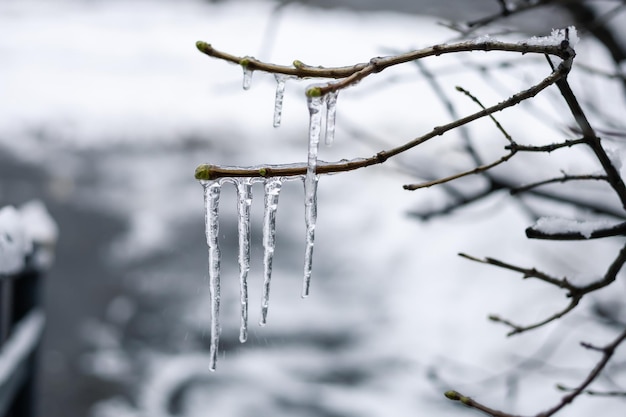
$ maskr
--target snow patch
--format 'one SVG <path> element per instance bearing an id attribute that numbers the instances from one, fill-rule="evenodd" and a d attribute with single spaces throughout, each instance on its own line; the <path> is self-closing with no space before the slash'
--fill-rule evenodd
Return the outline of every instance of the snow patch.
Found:
<path id="1" fill-rule="evenodd" d="M 15 274 L 25 267 L 26 256 L 33 252 L 34 244 L 42 248 L 35 253 L 34 266 L 45 269 L 51 265 L 53 260 L 53 248 L 58 236 L 58 227 L 41 202 L 34 200 L 23 205 L 19 210 L 12 206 L 7 206 L 0 209 L 0 274 Z"/>
<path id="2" fill-rule="evenodd" d="M 608 221 L 583 221 L 551 217 L 541 217 L 533 227 L 533 229 L 546 234 L 575 233 L 579 233 L 588 239 L 589 239 L 594 231 L 609 228 L 615 225 Z"/>
<path id="3" fill-rule="evenodd" d="M 569 45 L 573 48 L 576 46 L 580 39 L 579 39 L 576 28 L 573 26 L 569 26 L 568 28 L 560 29 L 553 29 L 550 35 L 541 37 L 534 36 L 527 40 L 520 42 L 527 45 L 540 46 L 557 46 L 561 45 L 562 41 L 567 40 L 569 41 Z"/>

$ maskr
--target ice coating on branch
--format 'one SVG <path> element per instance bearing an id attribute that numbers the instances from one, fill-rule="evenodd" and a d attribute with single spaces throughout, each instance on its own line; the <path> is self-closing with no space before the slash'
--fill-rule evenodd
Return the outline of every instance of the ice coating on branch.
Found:
<path id="1" fill-rule="evenodd" d="M 274 74 L 277 85 L 276 86 L 275 103 L 274 108 L 273 127 L 279 127 L 281 123 L 284 93 L 286 85 L 287 76 L 280 74 Z"/>
<path id="2" fill-rule="evenodd" d="M 566 233 L 578 233 L 588 239 L 589 239 L 594 231 L 612 227 L 615 224 L 608 221 L 583 221 L 551 217 L 541 217 L 532 228 L 537 231 L 548 235 Z"/>
<path id="3" fill-rule="evenodd" d="M 263 238 L 264 256 L 263 260 L 264 270 L 264 278 L 262 295 L 261 316 L 260 325 L 265 325 L 267 322 L 267 314 L 269 306 L 269 300 L 273 258 L 275 247 L 276 221 L 276 215 L 278 204 L 279 195 L 282 185 L 282 178 L 278 177 L 273 177 L 266 180 L 264 186 L 265 190 L 264 205 L 263 234 Z"/>
<path id="4" fill-rule="evenodd" d="M 243 71 L 243 87 L 244 91 L 249 89 L 251 85 L 251 81 L 253 73 L 253 70 L 249 69 L 247 65 L 242 65 Z"/>
<path id="5" fill-rule="evenodd" d="M 318 152 L 321 130 L 321 115 L 325 99 L 321 96 L 314 97 L 308 96 L 308 107 L 310 116 L 307 166 L 307 170 L 304 181 L 305 201 L 305 213 L 306 235 L 305 258 L 303 289 L 302 296 L 305 297 L 309 294 L 312 266 L 315 227 L 317 215 L 317 189 L 318 177 L 316 173 Z"/>
<path id="6" fill-rule="evenodd" d="M 324 95 L 326 104 L 326 115 L 325 138 L 325 144 L 330 147 L 333 144 L 335 132 L 336 106 L 338 91 L 328 92 L 325 96 Z"/>
<path id="7" fill-rule="evenodd" d="M 220 329 L 219 318 L 220 296 L 220 251 L 218 243 L 219 229 L 218 211 L 221 187 L 220 182 L 203 182 L 204 191 L 205 211 L 205 228 L 208 247 L 209 259 L 209 285 L 211 313 L 210 359 L 210 370 L 214 371 L 216 367 Z"/>
<path id="8" fill-rule="evenodd" d="M 568 28 L 560 29 L 553 29 L 549 36 L 539 37 L 535 36 L 525 41 L 519 42 L 527 45 L 540 46 L 557 46 L 561 45 L 562 41 L 568 39 L 570 47 L 574 48 L 579 41 L 579 39 L 576 28 L 573 26 L 569 26 Z"/>
<path id="9" fill-rule="evenodd" d="M 247 278 L 250 268 L 250 209 L 252 201 L 251 182 L 250 178 L 237 178 L 235 182 L 237 189 L 237 196 L 238 200 L 237 204 L 238 218 L 238 238 L 239 248 L 238 257 L 239 267 L 240 299 L 241 319 L 239 341 L 243 343 L 247 340 L 248 307 L 248 295 Z"/>

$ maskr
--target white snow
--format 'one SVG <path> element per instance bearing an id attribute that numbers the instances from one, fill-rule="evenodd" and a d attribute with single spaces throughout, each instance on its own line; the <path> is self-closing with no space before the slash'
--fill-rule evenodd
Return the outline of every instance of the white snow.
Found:
<path id="1" fill-rule="evenodd" d="M 9 274 L 18 272 L 24 268 L 26 255 L 32 251 L 32 240 L 28 237 L 21 217 L 16 209 L 12 206 L 8 206 L 0 209 L 0 274 Z"/>
<path id="2" fill-rule="evenodd" d="M 43 203 L 39 200 L 32 200 L 20 206 L 19 211 L 26 234 L 33 242 L 43 245 L 54 245 L 58 238 L 59 233 L 58 226 L 49 213 Z"/>
<path id="3" fill-rule="evenodd" d="M 33 250 L 33 243 L 37 243 L 40 247 L 33 262 L 36 267 L 44 269 L 50 267 L 54 258 L 53 250 L 58 236 L 58 227 L 41 201 L 33 200 L 22 205 L 19 210 L 12 206 L 7 206 L 0 209 L 0 274 L 10 274 L 18 272 L 25 267 L 25 259 Z"/>
<path id="4" fill-rule="evenodd" d="M 578 43 L 580 39 L 577 32 L 576 28 L 573 26 L 569 26 L 566 30 L 565 28 L 559 29 L 553 29 L 549 36 L 534 36 L 527 40 L 520 42 L 528 45 L 545 46 L 559 46 L 565 39 L 569 40 L 569 47 L 575 48 Z"/>
<path id="5" fill-rule="evenodd" d="M 606 220 L 598 221 L 588 221 L 561 218 L 551 217 L 540 217 L 532 228 L 546 234 L 571 233 L 579 233 L 588 239 L 594 231 L 609 228 L 615 225 L 615 223 Z"/>

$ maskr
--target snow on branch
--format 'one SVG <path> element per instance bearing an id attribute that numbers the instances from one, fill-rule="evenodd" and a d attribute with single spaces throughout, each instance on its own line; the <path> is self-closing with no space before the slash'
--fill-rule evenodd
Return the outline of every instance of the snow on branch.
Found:
<path id="1" fill-rule="evenodd" d="M 534 225 L 525 230 L 528 238 L 555 240 L 578 240 L 593 239 L 625 235 L 626 233 L 626 222 L 618 224 L 617 225 L 605 220 L 595 221 L 585 221 L 552 217 L 541 217 Z"/>

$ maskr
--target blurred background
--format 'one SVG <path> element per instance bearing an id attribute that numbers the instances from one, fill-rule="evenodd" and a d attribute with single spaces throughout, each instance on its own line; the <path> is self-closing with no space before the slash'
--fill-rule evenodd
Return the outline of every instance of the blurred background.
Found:
<path id="1" fill-rule="evenodd" d="M 563 293 L 509 272 L 463 260 L 456 253 L 495 257 L 529 267 L 536 266 L 581 282 L 601 276 L 620 248 L 620 241 L 566 243 L 527 241 L 523 231 L 534 222 L 533 213 L 573 214 L 574 208 L 532 198 L 522 202 L 500 192 L 447 214 L 439 213 L 460 194 L 485 187 L 484 178 L 469 178 L 454 186 L 407 192 L 401 185 L 442 176 L 472 167 L 460 132 L 452 132 L 380 166 L 320 179 L 312 291 L 308 299 L 300 299 L 305 228 L 302 184 L 287 183 L 279 200 L 276 252 L 268 326 L 258 327 L 262 277 L 261 229 L 263 190 L 253 188 L 253 244 L 250 283 L 250 335 L 247 343 L 239 344 L 236 195 L 233 187 L 223 187 L 220 210 L 222 257 L 222 334 L 217 372 L 209 372 L 208 353 L 210 317 L 202 188 L 192 176 L 197 164 L 248 165 L 305 161 L 308 117 L 303 91 L 310 80 L 288 80 L 281 128 L 272 128 L 275 77 L 255 72 L 250 91 L 243 91 L 241 68 L 203 56 L 194 46 L 199 39 L 233 54 L 289 65 L 295 58 L 311 65 L 351 65 L 371 58 L 482 34 L 485 30 L 516 41 L 576 22 L 571 10 L 556 5 L 517 16 L 465 36 L 450 28 L 450 21 L 473 21 L 500 11 L 499 1 L 312 1 L 279 3 L 268 1 L 64 1 L 2 1 L 0 12 L 0 203 L 17 205 L 33 199 L 42 199 L 60 227 L 56 261 L 44 284 L 47 325 L 41 360 L 39 415 L 51 417 L 226 416 L 376 416 L 466 413 L 441 395 L 452 388 L 514 413 L 532 414 L 556 402 L 563 395 L 553 387 L 557 381 L 574 387 L 598 359 L 578 347 L 580 339 L 603 344 L 612 338 L 616 328 L 600 323 L 593 307 L 600 303 L 622 314 L 624 280 L 590 298 L 571 316 L 531 333 L 506 339 L 507 328 L 485 320 L 492 312 L 522 323 L 538 321 L 566 305 Z M 497 53 L 476 53 L 427 59 L 422 66 L 407 64 L 375 76 L 339 94 L 335 145 L 319 149 L 321 160 L 366 157 L 408 141 L 452 119 L 427 74 L 434 74 L 461 114 L 477 111 L 476 105 L 453 89 L 456 85 L 466 87 L 488 105 L 502 100 L 550 74 L 544 59 Z M 522 143 L 551 143 L 567 138 L 571 124 L 555 89 L 497 117 L 511 135 Z M 606 129 L 619 130 L 625 108 L 620 81 L 574 69 L 572 79 L 586 103 L 606 105 L 592 119 Z M 586 152 L 573 150 L 507 164 L 498 174 L 519 184 L 568 172 L 598 170 Z M 506 140 L 489 120 L 472 123 L 467 132 L 486 161 L 499 158 Z M 613 73 L 620 62 L 590 33 L 582 32 L 576 60 Z M 566 415 L 623 416 L 624 399 L 581 397 Z M 611 191 L 584 184 L 572 191 L 610 208 L 620 207 Z M 612 11 L 610 24 L 618 28 L 622 10 L 604 4 L 596 12 Z M 610 375 L 617 387 L 626 382 L 619 369 Z M 610 142 L 616 156 L 621 154 L 621 137 Z"/>

